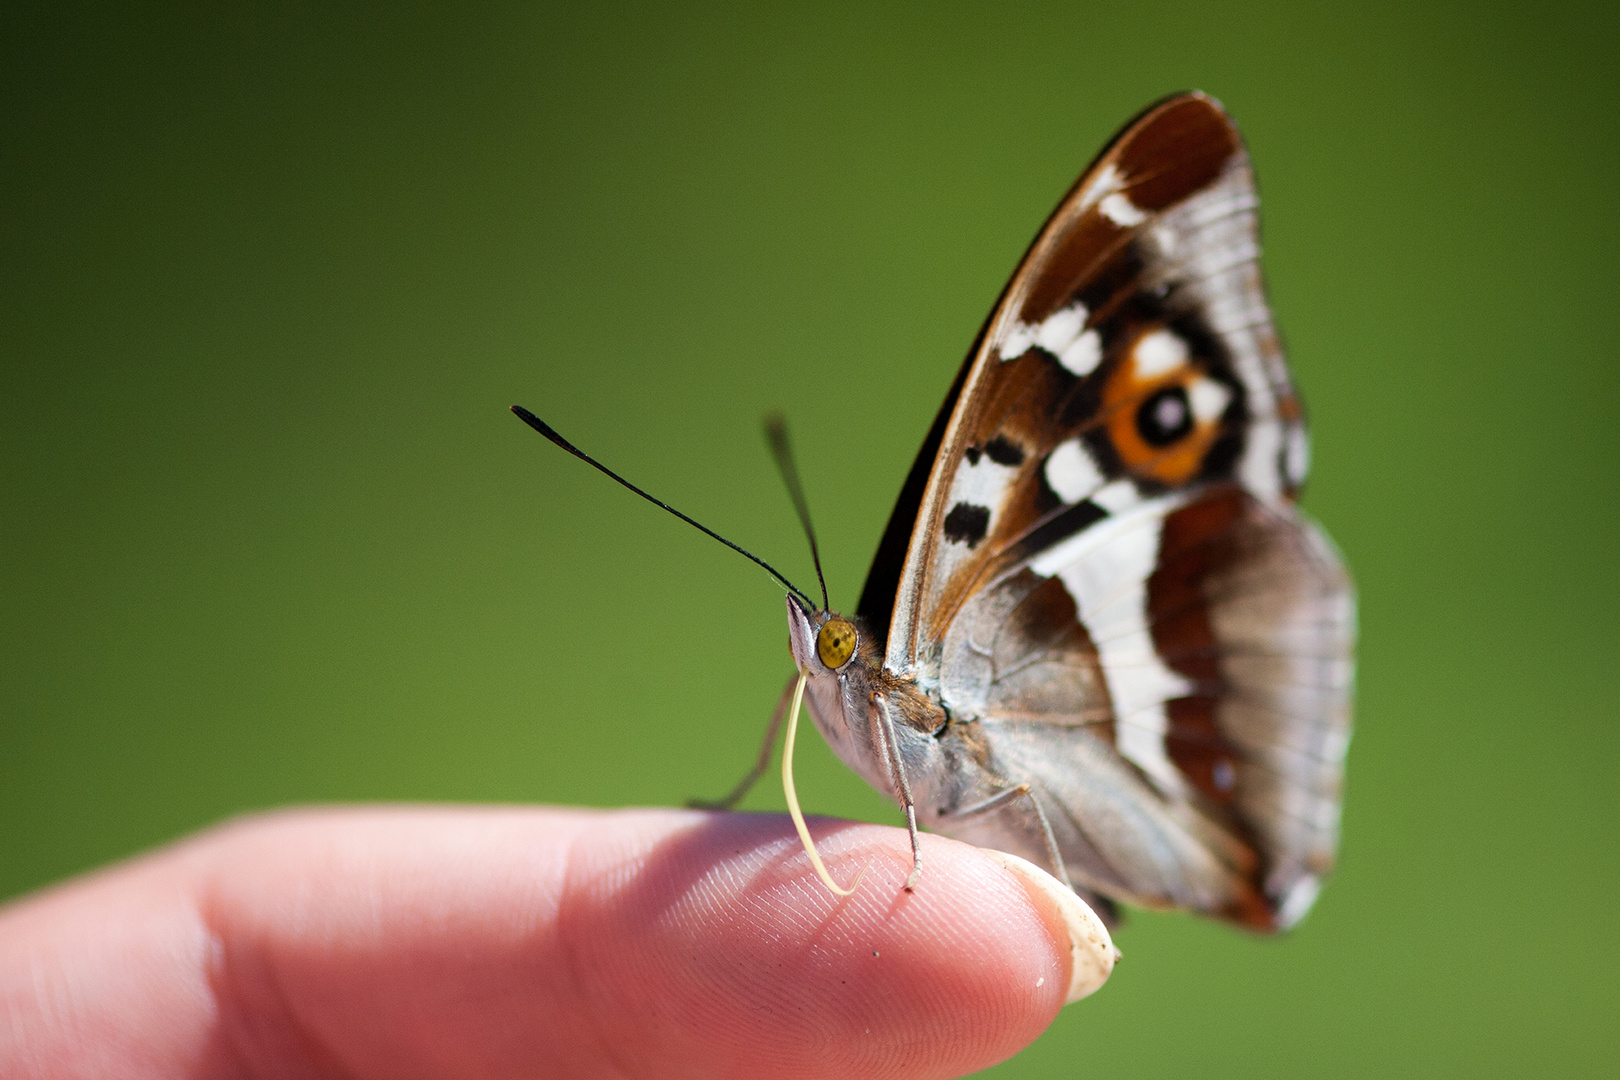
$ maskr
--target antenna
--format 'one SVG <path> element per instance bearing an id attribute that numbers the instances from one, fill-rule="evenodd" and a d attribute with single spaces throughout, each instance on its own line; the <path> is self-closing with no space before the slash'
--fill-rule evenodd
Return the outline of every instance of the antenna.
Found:
<path id="1" fill-rule="evenodd" d="M 828 593 L 819 557 L 819 552 L 807 504 L 792 455 L 785 417 L 779 413 L 773 413 L 765 419 L 766 434 L 778 467 L 796 509 L 809 542 L 818 579 L 823 596 L 822 611 L 829 610 Z"/>
<path id="2" fill-rule="evenodd" d="M 795 594 L 808 604 L 813 605 L 813 600 L 802 590 L 795 586 L 768 563 L 635 485 L 580 450 L 528 410 L 515 404 L 510 410 L 532 428 L 562 449 L 579 458 L 638 495 L 665 510 L 730 548 L 743 555 L 764 569 L 791 592 Z"/>

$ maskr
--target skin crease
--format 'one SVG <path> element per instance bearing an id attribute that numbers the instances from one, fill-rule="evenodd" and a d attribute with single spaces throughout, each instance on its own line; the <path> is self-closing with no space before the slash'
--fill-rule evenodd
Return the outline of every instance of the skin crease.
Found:
<path id="1" fill-rule="evenodd" d="M 974 848 L 935 835 L 922 838 L 926 869 L 915 894 L 899 889 L 912 861 L 904 830 L 829 820 L 811 821 L 821 854 L 840 882 L 871 866 L 855 896 L 838 900 L 816 881 L 787 817 L 655 810 L 382 807 L 291 811 L 247 818 L 0 908 L 0 1075 L 12 1080 L 41 1077 L 633 1077 L 955 1077 L 1006 1059 L 1042 1032 L 1061 1007 L 1069 972 L 1063 927 L 1052 905 Z"/>

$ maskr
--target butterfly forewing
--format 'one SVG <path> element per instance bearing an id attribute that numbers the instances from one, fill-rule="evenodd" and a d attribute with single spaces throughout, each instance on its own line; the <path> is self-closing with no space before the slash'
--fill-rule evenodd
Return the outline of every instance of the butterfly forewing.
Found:
<path id="1" fill-rule="evenodd" d="M 890 613 L 869 599 L 893 585 L 885 665 L 937 696 L 953 720 L 979 722 L 1008 781 L 1035 783 L 1075 883 L 1133 903 L 1186 905 L 1268 929 L 1301 915 L 1334 853 L 1343 751 L 1348 738 L 1353 605 L 1350 583 L 1330 545 L 1291 505 L 1306 473 L 1305 431 L 1260 280 L 1255 193 L 1247 155 L 1235 129 L 1214 100 L 1194 93 L 1159 104 L 1128 125 L 1066 196 L 1013 276 L 943 410 L 892 522 L 861 605 L 869 620 Z M 897 542 L 911 523 L 902 565 Z"/>

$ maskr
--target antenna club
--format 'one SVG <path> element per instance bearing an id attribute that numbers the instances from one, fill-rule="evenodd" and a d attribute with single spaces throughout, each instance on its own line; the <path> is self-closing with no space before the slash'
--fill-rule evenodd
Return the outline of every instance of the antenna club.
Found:
<path id="1" fill-rule="evenodd" d="M 519 405 L 512 405 L 509 409 L 529 426 L 552 441 L 569 449 L 573 449 L 553 428 L 527 409 Z"/>

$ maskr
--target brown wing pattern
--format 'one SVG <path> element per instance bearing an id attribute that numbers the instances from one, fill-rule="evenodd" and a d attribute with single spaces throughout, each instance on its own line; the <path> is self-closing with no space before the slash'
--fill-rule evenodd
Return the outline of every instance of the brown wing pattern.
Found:
<path id="1" fill-rule="evenodd" d="M 1147 605 L 1155 652 L 1189 683 L 1187 694 L 1166 701 L 1165 752 L 1195 789 L 1201 810 L 1264 855 L 1251 884 L 1282 909 L 1278 917 L 1286 924 L 1301 916 L 1333 861 L 1337 839 L 1343 761 L 1350 733 L 1355 615 L 1352 585 L 1329 541 L 1290 507 L 1270 508 L 1237 489 L 1223 489 L 1165 517 L 1157 567 L 1148 582 Z"/>
<path id="2" fill-rule="evenodd" d="M 938 694 L 951 717 L 981 722 L 1008 777 L 1030 779 L 1059 810 L 1053 821 L 1075 882 L 1129 902 L 1191 906 L 1268 930 L 1302 915 L 1334 854 L 1343 753 L 1348 737 L 1353 608 L 1351 585 L 1329 543 L 1291 506 L 1307 471 L 1304 424 L 1262 290 L 1252 172 L 1237 132 L 1215 101 L 1193 93 L 1158 104 L 1125 128 L 1063 200 L 1016 272 L 965 369 L 916 512 L 887 639 L 886 666 Z"/>

